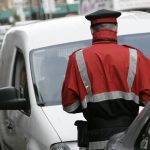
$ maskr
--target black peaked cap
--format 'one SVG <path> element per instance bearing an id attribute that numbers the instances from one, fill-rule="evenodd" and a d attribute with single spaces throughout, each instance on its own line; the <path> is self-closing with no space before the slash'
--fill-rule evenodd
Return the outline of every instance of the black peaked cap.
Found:
<path id="1" fill-rule="evenodd" d="M 122 14 L 120 12 L 116 11 L 108 10 L 104 9 L 100 9 L 102 10 L 99 10 L 90 14 L 89 14 L 84 17 L 88 20 L 98 19 L 103 18 L 110 18 L 112 17 L 116 18 L 120 16 Z"/>

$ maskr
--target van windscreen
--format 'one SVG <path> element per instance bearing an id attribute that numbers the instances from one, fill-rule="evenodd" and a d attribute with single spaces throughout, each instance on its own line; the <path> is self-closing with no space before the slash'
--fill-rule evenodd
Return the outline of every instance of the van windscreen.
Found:
<path id="1" fill-rule="evenodd" d="M 118 37 L 118 41 L 120 45 L 128 45 L 136 48 L 140 50 L 140 52 L 141 50 L 143 54 L 149 58 L 150 58 L 150 33 L 139 33 L 137 34 L 133 34 L 123 35 Z"/>
<path id="2" fill-rule="evenodd" d="M 37 49 L 32 51 L 30 57 L 31 66 L 32 72 L 32 77 L 33 79 L 35 92 L 38 104 L 49 106 L 54 105 L 60 105 L 61 103 L 61 91 L 63 82 L 65 75 L 68 59 L 70 54 L 74 51 L 81 48 L 87 47 L 91 45 L 91 40 L 85 40 L 87 41 L 82 41 L 52 46 Z"/>

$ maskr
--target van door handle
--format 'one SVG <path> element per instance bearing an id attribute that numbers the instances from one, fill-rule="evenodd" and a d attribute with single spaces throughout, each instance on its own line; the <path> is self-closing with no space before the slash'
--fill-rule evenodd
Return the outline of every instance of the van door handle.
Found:
<path id="1" fill-rule="evenodd" d="M 14 123 L 10 120 L 6 120 L 6 127 L 10 130 L 12 130 L 14 127 Z"/>

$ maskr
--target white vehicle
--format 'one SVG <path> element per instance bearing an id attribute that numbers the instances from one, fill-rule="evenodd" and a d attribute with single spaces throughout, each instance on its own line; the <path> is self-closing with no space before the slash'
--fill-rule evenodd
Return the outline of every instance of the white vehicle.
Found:
<path id="1" fill-rule="evenodd" d="M 15 22 L 14 26 L 20 26 L 34 23 L 41 21 L 39 20 L 24 20 L 26 21 L 21 21 Z"/>
<path id="2" fill-rule="evenodd" d="M 81 17 L 77 17 L 73 18 L 69 17 L 68 18 L 51 20 L 23 26 L 14 27 L 9 31 L 5 37 L 0 54 L 0 68 L 1 72 L 0 79 L 0 86 L 5 88 L 0 89 L 0 99 L 3 99 L 0 103 L 0 109 L 3 109 L 0 114 L 0 142 L 2 150 L 40 150 L 71 149 L 73 150 L 78 149 L 77 144 L 77 130 L 74 124 L 77 119 L 83 120 L 82 114 L 69 114 L 64 111 L 61 105 L 61 90 L 67 64 L 68 56 L 76 49 L 87 46 L 91 44 L 91 38 L 89 32 L 89 23 L 82 22 Z M 84 28 L 80 33 L 80 29 Z"/>
<path id="3" fill-rule="evenodd" d="M 69 17 L 40 22 L 24 26 L 14 27 L 8 32 L 3 43 L 1 52 L 0 53 L 0 86 L 2 87 L 0 90 L 0 142 L 2 150 L 70 150 L 77 150 L 77 130 L 73 123 L 77 120 L 84 120 L 82 114 L 68 114 L 63 111 L 61 104 L 61 89 L 67 64 L 68 57 L 74 50 L 91 45 L 90 22 L 86 20 L 83 16 L 76 16 L 72 17 Z M 119 43 L 131 45 L 140 49 L 148 56 L 150 56 L 149 46 L 150 47 L 149 41 L 150 35 L 150 14 L 142 13 L 126 13 L 119 18 Z"/>
<path id="4" fill-rule="evenodd" d="M 3 39 L 6 33 L 12 26 L 10 25 L 1 25 L 0 28 L 0 47 L 1 47 Z"/>
<path id="5" fill-rule="evenodd" d="M 111 137 L 107 145 L 107 146 L 106 150 L 150 150 L 150 102 L 149 102 L 137 117 L 130 126 L 125 132 L 122 132 Z"/>

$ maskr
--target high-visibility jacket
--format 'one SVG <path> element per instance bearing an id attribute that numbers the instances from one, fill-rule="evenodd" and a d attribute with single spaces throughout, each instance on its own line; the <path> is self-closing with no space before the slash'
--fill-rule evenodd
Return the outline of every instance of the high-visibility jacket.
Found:
<path id="1" fill-rule="evenodd" d="M 138 113 L 140 102 L 144 103 L 150 100 L 150 63 L 149 59 L 142 54 L 139 50 L 126 46 L 121 46 L 114 42 L 95 42 L 92 46 L 75 52 L 70 56 L 67 69 L 65 78 L 62 90 L 62 102 L 64 110 L 69 113 L 75 113 L 81 106 L 82 110 L 88 109 L 88 112 L 90 115 L 88 122 L 88 126 L 89 130 L 97 129 L 96 131 L 106 128 L 108 129 L 118 127 L 115 131 L 111 131 L 110 134 L 106 133 L 106 137 L 103 129 L 102 135 L 94 135 L 96 136 L 90 140 L 93 141 L 104 141 L 104 144 L 108 139 L 108 138 L 114 134 L 126 129 L 137 115 Z M 99 143 L 94 143 L 92 146 L 94 146 Z"/>
<path id="2" fill-rule="evenodd" d="M 73 112 L 81 105 L 83 109 L 87 108 L 87 104 L 90 103 L 104 102 L 108 100 L 116 99 L 123 99 L 128 102 L 132 101 L 136 104 L 139 104 L 141 100 L 141 102 L 146 102 L 150 100 L 150 63 L 149 59 L 144 56 L 141 52 L 135 49 L 124 46 L 117 45 L 116 43 L 106 43 L 100 42 L 102 43 L 97 43 L 89 47 L 79 51 L 75 52 L 70 56 L 67 69 L 62 91 L 62 102 L 64 110 L 68 112 Z M 90 92 L 91 96 L 92 97 L 88 98 L 87 90 L 91 91 Z M 133 111 L 131 107 L 131 114 L 134 114 L 134 109 Z M 78 58 L 78 63 L 77 60 L 77 56 L 80 55 Z M 84 80 L 87 80 L 86 83 L 84 83 Z M 104 115 L 106 115 L 106 111 Z M 112 115 L 112 113 L 109 114 Z"/>

